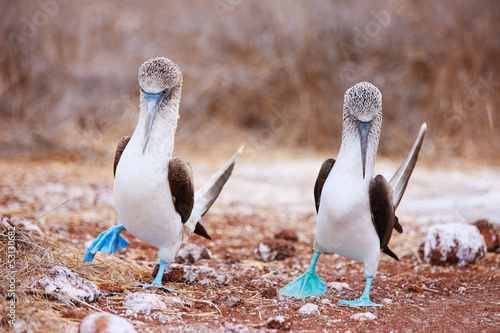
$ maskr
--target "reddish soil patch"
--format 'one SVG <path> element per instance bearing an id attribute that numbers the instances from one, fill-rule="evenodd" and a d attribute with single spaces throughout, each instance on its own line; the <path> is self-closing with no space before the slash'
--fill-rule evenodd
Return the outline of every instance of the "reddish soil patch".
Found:
<path id="1" fill-rule="evenodd" d="M 348 331 L 355 332 L 500 332 L 500 253 L 487 253 L 484 259 L 467 267 L 450 266 L 446 267 L 423 264 L 416 255 L 419 243 L 425 236 L 415 225 L 413 221 L 401 221 L 406 233 L 392 237 L 392 248 L 402 259 L 398 262 L 383 254 L 371 294 L 372 301 L 383 304 L 382 308 L 355 308 L 337 305 L 340 299 L 353 300 L 360 296 L 365 283 L 362 264 L 331 254 L 323 254 L 318 261 L 317 272 L 327 282 L 346 282 L 350 288 L 339 291 L 328 287 L 326 295 L 305 300 L 279 297 L 277 291 L 304 272 L 311 258 L 315 224 L 315 215 L 311 213 L 290 219 L 279 211 L 253 209 L 251 214 L 241 214 L 238 207 L 225 207 L 222 213 L 208 213 L 203 219 L 203 224 L 212 237 L 212 241 L 196 236 L 190 237 L 189 242 L 206 246 L 213 254 L 213 259 L 200 261 L 192 265 L 211 267 L 216 274 L 201 274 L 190 282 L 165 282 L 163 286 L 172 290 L 157 289 L 145 290 L 123 283 L 118 275 L 110 281 L 95 281 L 106 295 L 89 305 L 79 304 L 71 305 L 52 302 L 50 308 L 41 309 L 40 313 L 52 312 L 49 318 L 64 321 L 75 329 L 82 318 L 82 311 L 89 313 L 96 309 L 121 315 L 132 323 L 138 331 L 239 332 L 263 330 L 288 330 L 294 332 Z M 60 236 L 60 241 L 80 250 L 82 254 L 71 267 L 81 267 L 85 241 L 92 239 L 116 222 L 110 197 L 112 182 L 110 177 L 93 176 L 90 172 L 74 175 L 74 169 L 61 167 L 56 170 L 33 168 L 0 185 L 4 194 L 0 199 L 9 214 L 33 220 L 48 210 L 40 210 L 43 205 L 54 206 L 70 196 L 74 197 L 71 202 L 37 222 L 47 236 Z M 110 257 L 100 253 L 96 256 L 103 260 L 120 259 L 112 264 L 119 267 L 124 262 L 147 268 L 150 273 L 157 262 L 156 249 L 124 233 L 124 237 L 131 241 L 131 245 Z M 151 315 L 130 313 L 122 304 L 123 296 L 139 291 L 177 297 L 183 301 L 163 310 L 154 309 Z M 255 259 L 254 252 L 261 242 L 287 249 L 293 245 L 295 255 L 266 263 Z M 17 185 L 24 194 L 44 186 L 53 191 L 52 196 L 36 196 L 19 198 L 12 194 Z M 301 314 L 298 310 L 308 302 L 318 306 L 319 313 L 311 315 Z M 377 317 L 373 320 L 359 321 L 351 319 L 352 315 L 369 311 Z M 145 272 L 139 282 L 150 283 L 154 276 Z M 99 269 L 99 263 L 84 263 L 85 269 Z M 25 291 L 31 281 L 21 281 L 19 287 Z M 29 185 L 17 179 L 25 176 L 30 173 Z M 36 296 L 28 295 L 23 301 L 32 301 Z M 30 321 L 24 314 L 18 313 L 20 319 Z M 281 233 L 284 226 L 294 231 Z M 66 190 L 69 182 L 73 188 Z"/>

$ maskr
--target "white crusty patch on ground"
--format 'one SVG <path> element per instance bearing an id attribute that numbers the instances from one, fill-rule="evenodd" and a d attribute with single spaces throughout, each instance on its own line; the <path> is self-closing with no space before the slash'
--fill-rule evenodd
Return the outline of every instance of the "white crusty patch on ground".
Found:
<path id="1" fill-rule="evenodd" d="M 138 292 L 125 296 L 122 302 L 123 306 L 129 309 L 130 314 L 135 313 L 141 313 L 146 315 L 150 315 L 153 309 L 163 309 L 176 304 L 183 304 L 183 301 L 181 299 L 173 297 L 169 297 L 161 295 Z"/>
<path id="2" fill-rule="evenodd" d="M 95 301 L 100 294 L 100 289 L 93 283 L 84 279 L 79 275 L 70 271 L 68 268 L 60 266 L 55 266 L 48 271 L 45 277 L 32 283 L 30 286 L 31 289 L 43 290 L 48 293 L 52 293 L 51 295 L 58 300 L 64 302 L 71 301 L 72 298 L 82 301 L 89 302 Z"/>
<path id="3" fill-rule="evenodd" d="M 357 313 L 351 316 L 350 319 L 356 321 L 361 321 L 374 320 L 378 317 L 372 313 L 368 312 L 365 313 Z"/>
<path id="4" fill-rule="evenodd" d="M 337 282 L 328 282 L 330 283 L 326 283 L 326 288 L 328 292 L 328 289 L 334 289 L 338 291 L 342 291 L 344 289 L 350 289 L 350 287 L 347 283 Z"/>
<path id="5" fill-rule="evenodd" d="M 319 309 L 318 305 L 311 303 L 307 303 L 301 307 L 298 311 L 299 313 L 307 315 L 315 315 L 319 314 Z"/>
<path id="6" fill-rule="evenodd" d="M 483 237 L 476 226 L 463 223 L 448 223 L 450 224 L 434 225 L 429 228 L 424 247 L 424 261 L 428 263 L 434 258 L 439 257 L 433 254 L 440 253 L 440 259 L 443 263 L 449 261 L 451 256 L 456 256 L 459 265 L 465 265 L 473 262 L 483 257 L 486 252 L 486 245 Z"/>
<path id="7" fill-rule="evenodd" d="M 125 319 L 112 314 L 103 312 L 104 313 L 96 313 L 86 316 L 80 324 L 79 333 L 135 333 L 136 331 L 132 325 Z"/>

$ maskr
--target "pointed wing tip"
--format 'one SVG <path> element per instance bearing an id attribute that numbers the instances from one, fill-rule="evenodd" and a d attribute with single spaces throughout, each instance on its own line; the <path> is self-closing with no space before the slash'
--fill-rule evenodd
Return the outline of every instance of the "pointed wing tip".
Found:
<path id="1" fill-rule="evenodd" d="M 420 131 L 425 133 L 427 129 L 427 123 L 424 122 L 421 126 Z"/>
<path id="2" fill-rule="evenodd" d="M 235 154 L 237 157 L 241 154 L 245 146 L 246 145 L 242 145 L 237 151 Z"/>
<path id="3" fill-rule="evenodd" d="M 233 155 L 228 161 L 228 163 L 234 163 L 236 162 L 238 158 L 241 154 L 245 145 L 242 145 Z"/>

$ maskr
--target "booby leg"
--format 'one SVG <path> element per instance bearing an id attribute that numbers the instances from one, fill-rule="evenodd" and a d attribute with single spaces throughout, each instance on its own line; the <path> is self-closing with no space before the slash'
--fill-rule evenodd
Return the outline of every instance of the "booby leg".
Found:
<path id="1" fill-rule="evenodd" d="M 374 277 L 366 277 L 366 283 L 365 288 L 362 295 L 358 300 L 352 301 L 347 301 L 341 300 L 340 299 L 339 304 L 360 307 L 371 307 L 382 306 L 384 305 L 377 304 L 370 301 L 369 298 L 370 289 L 373 278 Z"/>
<path id="2" fill-rule="evenodd" d="M 136 286 L 140 286 L 144 288 L 157 287 L 161 287 L 161 286 L 163 275 L 167 265 L 167 262 L 160 260 L 160 262 L 158 272 L 154 280 L 151 284 L 136 284 Z M 161 288 L 167 291 L 171 292 L 173 290 L 166 288 Z"/>
<path id="3" fill-rule="evenodd" d="M 92 261 L 97 251 L 110 254 L 118 251 L 124 248 L 130 243 L 118 234 L 126 228 L 122 225 L 116 225 L 103 232 L 96 238 L 87 251 L 84 257 L 84 262 Z"/>
<path id="4" fill-rule="evenodd" d="M 315 251 L 313 257 L 309 266 L 304 274 L 292 282 L 279 291 L 279 295 L 289 296 L 294 297 L 301 298 L 305 298 L 314 295 L 321 295 L 325 293 L 325 285 L 324 280 L 315 274 L 316 263 L 321 253 Z"/>

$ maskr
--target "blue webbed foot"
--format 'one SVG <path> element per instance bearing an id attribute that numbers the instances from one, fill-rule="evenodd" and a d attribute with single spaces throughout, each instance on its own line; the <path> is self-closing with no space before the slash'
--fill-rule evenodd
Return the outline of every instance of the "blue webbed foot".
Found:
<path id="1" fill-rule="evenodd" d="M 294 297 L 300 298 L 304 298 L 315 295 L 321 295 L 325 294 L 325 285 L 324 280 L 315 274 L 315 268 L 317 260 L 320 254 L 319 252 L 314 252 L 314 254 L 310 264 L 308 268 L 304 274 L 289 284 L 279 291 L 279 295 L 289 296 Z"/>
<path id="2" fill-rule="evenodd" d="M 315 295 L 321 295 L 325 294 L 325 285 L 324 280 L 314 273 L 306 272 L 304 274 L 283 288 L 279 291 L 279 295 L 289 296 L 294 297 L 300 298 L 304 298 Z"/>
<path id="3" fill-rule="evenodd" d="M 90 246 L 86 253 L 84 257 L 84 262 L 92 261 L 96 253 L 99 251 L 110 254 L 118 251 L 129 245 L 129 242 L 118 234 L 126 228 L 122 225 L 116 225 L 101 233 L 93 242 Z"/>
<path id="4" fill-rule="evenodd" d="M 339 304 L 344 305 L 346 305 L 358 307 L 381 307 L 384 305 L 374 303 L 369 300 L 369 296 L 371 284 L 373 279 L 373 277 L 366 277 L 366 283 L 365 288 L 362 295 L 359 299 L 354 301 L 349 301 L 341 300 L 340 299 Z"/>
<path id="5" fill-rule="evenodd" d="M 160 288 L 169 292 L 172 292 L 172 290 L 161 286 L 162 278 L 168 262 L 162 261 L 160 259 L 160 263 L 159 267 L 158 272 L 154 280 L 151 284 L 138 284 L 140 283 L 135 284 L 135 286 L 140 287 L 147 289 L 148 289 L 152 287 L 156 287 Z"/>

